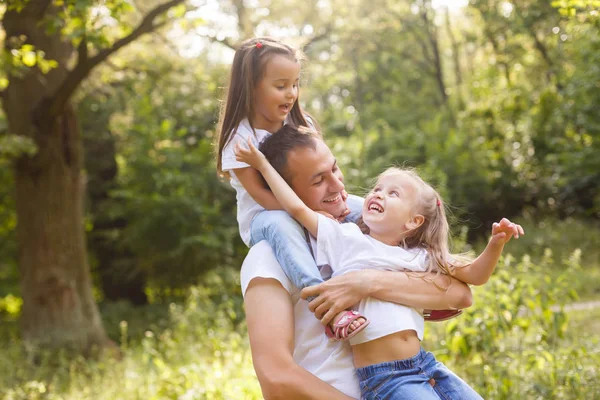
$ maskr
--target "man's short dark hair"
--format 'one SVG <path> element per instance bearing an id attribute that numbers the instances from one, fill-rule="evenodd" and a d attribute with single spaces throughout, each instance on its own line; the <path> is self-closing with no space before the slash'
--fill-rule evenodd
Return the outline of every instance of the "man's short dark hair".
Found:
<path id="1" fill-rule="evenodd" d="M 320 135 L 315 131 L 306 127 L 299 127 L 287 124 L 275 133 L 268 136 L 259 146 L 260 150 L 278 173 L 291 185 L 292 176 L 290 175 L 287 163 L 289 154 L 292 150 L 304 148 L 316 149 L 316 141 L 321 139 Z"/>

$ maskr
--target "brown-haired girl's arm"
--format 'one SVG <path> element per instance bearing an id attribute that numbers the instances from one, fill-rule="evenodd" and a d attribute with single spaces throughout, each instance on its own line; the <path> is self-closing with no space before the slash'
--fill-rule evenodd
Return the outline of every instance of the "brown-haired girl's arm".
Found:
<path id="1" fill-rule="evenodd" d="M 512 237 L 519 238 L 519 235 L 524 235 L 524 229 L 519 225 L 513 223 L 504 217 L 499 223 L 494 223 L 492 229 L 492 236 L 485 249 L 471 264 L 463 267 L 456 267 L 452 275 L 456 278 L 466 283 L 476 285 L 482 285 L 486 283 L 493 273 L 497 263 L 502 253 L 504 246 Z"/>
<path id="2" fill-rule="evenodd" d="M 317 237 L 318 225 L 318 213 L 312 210 L 308 207 L 303 202 L 267 160 L 263 154 L 255 147 L 249 139 L 248 142 L 248 149 L 236 144 L 235 150 L 236 160 L 247 163 L 258 170 L 264 177 L 276 198 L 283 208 L 287 212 L 302 225 L 314 236 Z"/>
<path id="3" fill-rule="evenodd" d="M 283 210 L 283 208 L 272 192 L 267 188 L 265 187 L 259 171 L 251 167 L 247 167 L 233 170 L 237 178 L 246 190 L 255 201 L 267 210 Z"/>

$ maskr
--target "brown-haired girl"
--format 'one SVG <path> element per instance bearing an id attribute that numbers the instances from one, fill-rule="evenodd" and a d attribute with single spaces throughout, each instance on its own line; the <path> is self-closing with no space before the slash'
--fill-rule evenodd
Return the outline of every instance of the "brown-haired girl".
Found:
<path id="1" fill-rule="evenodd" d="M 493 224 L 492 237 L 483 253 L 470 263 L 456 262 L 460 258 L 450 254 L 448 246 L 449 230 L 442 199 L 436 191 L 412 171 L 392 167 L 380 175 L 375 186 L 365 198 L 362 213 L 362 229 L 356 224 L 340 224 L 313 211 L 304 204 L 252 143 L 248 143 L 249 148 L 238 145 L 235 150 L 238 159 L 248 163 L 260 171 L 286 211 L 317 238 L 317 262 L 331 265 L 335 275 L 366 268 L 393 270 L 430 271 L 435 270 L 452 275 L 466 283 L 483 284 L 492 274 L 505 244 L 512 238 L 524 234 L 522 227 L 505 219 Z M 362 399 L 482 399 L 470 386 L 436 360 L 432 354 L 423 350 L 419 342 L 423 339 L 424 321 L 422 313 L 412 308 L 367 297 L 358 305 L 359 311 L 369 316 L 371 324 L 349 340 L 352 347 L 355 368 L 360 382 Z"/>
<path id="2" fill-rule="evenodd" d="M 234 148 L 236 143 L 249 141 L 256 146 L 266 137 L 278 131 L 285 123 L 315 129 L 315 122 L 302 110 L 298 101 L 301 60 L 302 56 L 300 52 L 276 40 L 269 38 L 253 38 L 242 43 L 234 56 L 228 91 L 221 114 L 217 142 L 217 170 L 222 175 L 228 177 L 237 194 L 237 216 L 241 237 L 246 245 L 251 246 L 266 239 L 271 246 L 278 261 L 289 279 L 300 289 L 322 283 L 322 278 L 307 243 L 301 226 L 285 212 L 271 191 L 264 185 L 259 172 L 246 163 L 235 159 Z M 336 316 L 329 331 L 337 333 L 336 338 L 341 340 L 352 337 L 367 325 L 368 321 L 355 311 L 343 311 Z M 343 191 L 333 201 L 343 204 L 347 195 Z"/>

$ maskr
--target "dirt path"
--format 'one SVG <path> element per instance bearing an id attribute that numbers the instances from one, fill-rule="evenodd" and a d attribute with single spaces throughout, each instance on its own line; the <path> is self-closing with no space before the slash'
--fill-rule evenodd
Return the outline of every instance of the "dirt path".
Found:
<path id="1" fill-rule="evenodd" d="M 577 310 L 592 309 L 600 307 L 600 300 L 596 300 L 594 301 L 589 301 L 583 302 L 573 303 L 566 305 L 565 306 L 565 310 L 569 311 L 572 310 Z"/>
<path id="2" fill-rule="evenodd" d="M 594 300 L 592 301 L 588 301 L 573 303 L 565 305 L 564 309 L 565 311 L 582 310 L 592 309 L 599 308 L 600 306 L 600 300 Z"/>

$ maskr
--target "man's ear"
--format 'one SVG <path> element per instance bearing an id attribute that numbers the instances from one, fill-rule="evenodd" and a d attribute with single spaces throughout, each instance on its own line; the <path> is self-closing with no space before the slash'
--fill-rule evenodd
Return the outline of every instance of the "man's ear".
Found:
<path id="1" fill-rule="evenodd" d="M 425 219 L 422 215 L 417 215 L 410 219 L 411 220 L 406 223 L 406 227 L 410 230 L 413 230 L 418 228 L 424 223 Z"/>

